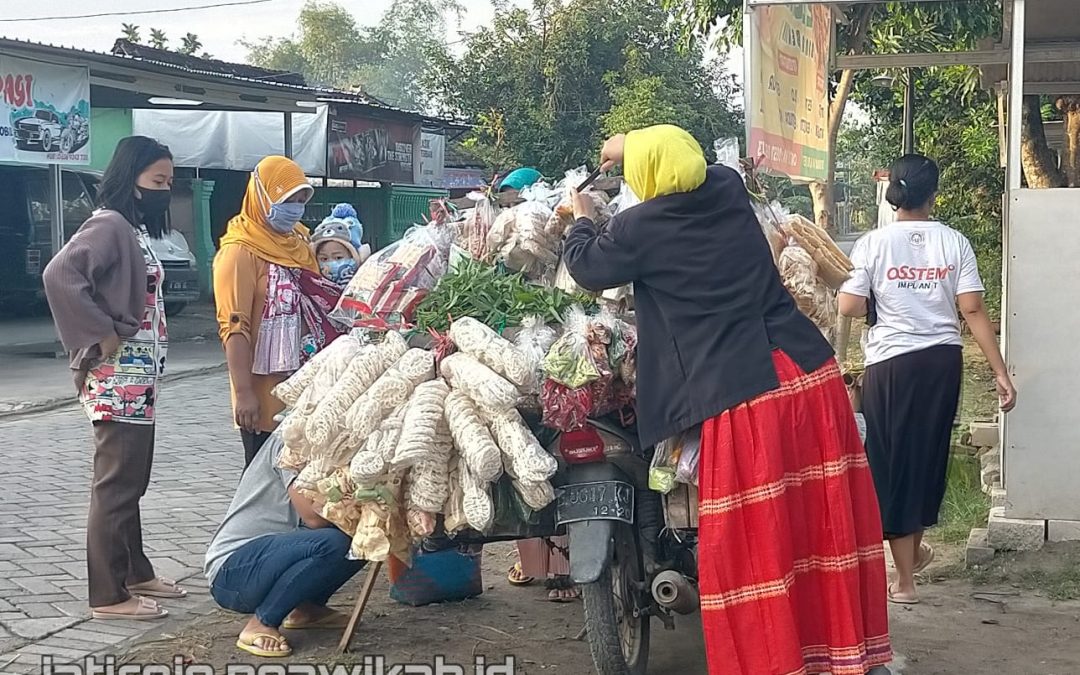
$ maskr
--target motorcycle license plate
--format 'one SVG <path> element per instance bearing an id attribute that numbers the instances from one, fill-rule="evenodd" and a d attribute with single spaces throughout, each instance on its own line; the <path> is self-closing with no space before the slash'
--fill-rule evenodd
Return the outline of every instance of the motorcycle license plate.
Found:
<path id="1" fill-rule="evenodd" d="M 611 520 L 633 524 L 634 504 L 634 489 L 632 485 L 618 481 L 601 481 L 569 485 L 564 487 L 558 497 L 557 504 L 557 518 L 559 525 L 564 524 L 592 520 Z"/>

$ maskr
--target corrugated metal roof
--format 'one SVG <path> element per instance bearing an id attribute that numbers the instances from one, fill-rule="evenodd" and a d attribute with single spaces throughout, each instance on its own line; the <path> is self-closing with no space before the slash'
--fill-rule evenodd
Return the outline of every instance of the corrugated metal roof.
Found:
<path id="1" fill-rule="evenodd" d="M 189 55 L 139 44 L 123 38 L 118 38 L 110 52 L 116 56 L 123 56 L 146 61 L 151 61 L 191 70 L 200 70 L 206 72 L 213 72 L 271 82 L 303 86 L 307 84 L 302 74 L 256 67 L 248 64 L 241 64 Z"/>
<path id="2" fill-rule="evenodd" d="M 0 50 L 29 51 L 38 52 L 46 58 L 51 54 L 60 59 L 79 59 L 94 63 L 146 68 L 153 71 L 175 74 L 180 73 L 190 76 L 219 81 L 233 81 L 247 86 L 284 92 L 294 96 L 308 96 L 320 102 L 353 106 L 409 117 L 419 121 L 457 129 L 467 128 L 466 124 L 425 115 L 419 112 L 393 107 L 363 93 L 308 86 L 287 81 L 280 77 L 270 79 L 258 72 L 281 75 L 284 71 L 271 71 L 250 66 L 200 58 L 143 47 L 142 54 L 155 58 L 141 58 L 123 53 L 107 53 L 11 38 L 0 37 Z"/>

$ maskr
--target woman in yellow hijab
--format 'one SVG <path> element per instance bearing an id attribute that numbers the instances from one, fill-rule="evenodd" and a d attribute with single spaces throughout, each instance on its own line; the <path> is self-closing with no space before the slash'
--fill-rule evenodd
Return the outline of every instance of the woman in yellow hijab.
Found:
<path id="1" fill-rule="evenodd" d="M 226 352 L 232 390 L 235 422 L 241 431 L 247 467 L 276 425 L 274 418 L 284 407 L 271 394 L 272 389 L 300 366 L 305 359 L 339 335 L 339 330 L 327 319 L 327 312 L 335 306 L 340 291 L 319 276 L 317 261 L 309 245 L 307 231 L 300 221 L 314 191 L 299 165 L 286 157 L 272 156 L 261 160 L 251 175 L 240 213 L 230 221 L 213 264 L 214 288 L 220 337 Z"/>
<path id="2" fill-rule="evenodd" d="M 710 673 L 729 675 L 775 675 L 795 673 L 858 675 L 874 671 L 891 661 L 881 523 L 874 486 L 847 393 L 829 343 L 801 312 L 784 286 L 740 175 L 726 166 L 708 166 L 699 144 L 684 129 L 661 125 L 609 139 L 601 153 L 602 169 L 622 164 L 627 184 L 643 202 L 617 215 L 603 231 L 595 227 L 588 209 L 592 200 L 574 199 L 577 221 L 566 239 L 564 258 L 572 276 L 583 287 L 597 291 L 633 283 L 638 331 L 637 420 L 642 446 L 652 446 L 669 437 L 689 433 L 700 436 L 699 487 L 699 582 Z"/>

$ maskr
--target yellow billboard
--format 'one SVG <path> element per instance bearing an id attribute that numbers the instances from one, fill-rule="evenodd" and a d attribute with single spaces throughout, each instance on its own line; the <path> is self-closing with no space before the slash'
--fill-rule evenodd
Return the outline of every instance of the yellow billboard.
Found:
<path id="1" fill-rule="evenodd" d="M 769 171 L 786 175 L 796 180 L 815 181 L 827 179 L 829 104 L 828 70 L 832 36 L 832 18 L 830 9 L 824 5 L 788 4 L 753 8 L 749 22 L 747 83 L 748 146 L 750 156 Z"/>

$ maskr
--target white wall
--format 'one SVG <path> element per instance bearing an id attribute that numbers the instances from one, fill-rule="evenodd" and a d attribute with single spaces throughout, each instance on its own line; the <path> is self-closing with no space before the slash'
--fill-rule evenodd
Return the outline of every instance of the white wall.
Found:
<path id="1" fill-rule="evenodd" d="M 1005 240 L 1005 294 L 1002 311 L 1006 356 L 1019 392 L 1018 407 L 1003 419 L 1003 473 L 1010 509 L 1007 515 L 1020 518 L 1080 520 L 1080 189 L 1056 189 L 1052 190 L 1019 190 L 1010 195 L 1008 225 Z"/>

